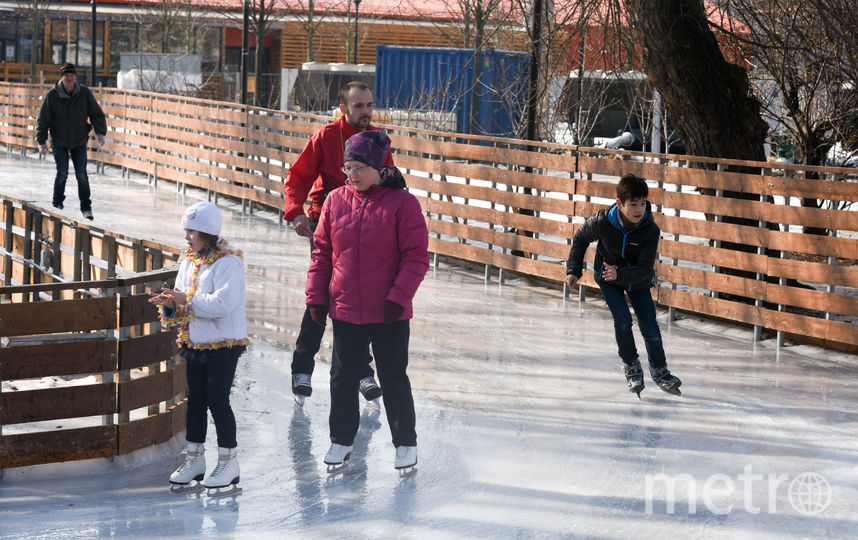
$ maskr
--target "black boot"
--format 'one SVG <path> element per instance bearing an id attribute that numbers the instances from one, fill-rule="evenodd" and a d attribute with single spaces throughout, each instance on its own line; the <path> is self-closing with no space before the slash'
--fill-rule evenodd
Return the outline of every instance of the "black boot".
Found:
<path id="1" fill-rule="evenodd" d="M 662 390 L 673 395 L 681 395 L 679 388 L 682 384 L 680 379 L 671 374 L 667 367 L 654 368 L 650 368 L 651 377 Z"/>
<path id="2" fill-rule="evenodd" d="M 640 400 L 640 392 L 644 389 L 645 385 L 643 379 L 643 374 L 640 362 L 636 359 L 633 364 L 628 364 L 623 361 L 623 369 L 627 380 L 629 391 L 637 394 L 637 395 Z"/>

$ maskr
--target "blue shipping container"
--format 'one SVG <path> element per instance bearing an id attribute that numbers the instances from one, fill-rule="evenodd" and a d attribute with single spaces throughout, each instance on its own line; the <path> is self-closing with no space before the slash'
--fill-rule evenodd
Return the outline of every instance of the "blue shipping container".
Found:
<path id="1" fill-rule="evenodd" d="M 420 47 L 405 47 L 378 45 L 376 49 L 375 102 L 378 108 L 448 111 L 455 111 L 458 133 L 470 133 L 471 82 L 474 78 L 474 51 L 470 49 Z M 528 53 L 490 49 L 481 51 L 482 69 L 477 93 L 478 129 L 474 134 L 501 136 L 513 136 L 526 106 L 530 56 Z"/>

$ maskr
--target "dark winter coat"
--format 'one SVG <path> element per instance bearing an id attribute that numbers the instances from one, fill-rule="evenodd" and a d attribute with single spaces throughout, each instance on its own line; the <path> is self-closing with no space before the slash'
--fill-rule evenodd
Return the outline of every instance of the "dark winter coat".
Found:
<path id="1" fill-rule="evenodd" d="M 96 134 L 105 135 L 107 131 L 105 115 L 91 92 L 87 87 L 77 83 L 71 93 L 66 92 L 60 80 L 48 93 L 44 99 L 37 123 L 37 141 L 39 145 L 46 144 L 49 131 L 52 145 L 61 148 L 76 148 L 86 144 L 90 130 L 94 128 Z"/>
<path id="2" fill-rule="evenodd" d="M 588 246 L 594 241 L 598 241 L 594 263 L 594 278 L 599 283 L 605 283 L 632 291 L 643 290 L 651 287 L 653 283 L 655 262 L 660 234 L 660 230 L 652 217 L 651 206 L 647 203 L 646 212 L 640 221 L 629 229 L 625 228 L 617 205 L 601 210 L 586 220 L 575 235 L 567 262 L 567 275 L 574 275 L 580 279 L 583 271 L 584 257 Z M 605 262 L 617 268 L 617 279 L 609 282 L 604 281 L 601 276 Z"/>
<path id="3" fill-rule="evenodd" d="M 391 301 L 405 308 L 399 320 L 413 318 L 412 300 L 429 267 L 427 226 L 418 200 L 405 190 L 405 182 L 399 171 L 392 167 L 384 167 L 383 182 L 362 192 L 357 190 L 349 183 L 330 192 L 322 207 L 320 219 L 314 235 L 315 248 L 309 270 L 306 289 L 307 304 L 330 305 L 330 315 L 332 319 L 355 324 L 375 324 L 384 322 L 386 301 Z"/>

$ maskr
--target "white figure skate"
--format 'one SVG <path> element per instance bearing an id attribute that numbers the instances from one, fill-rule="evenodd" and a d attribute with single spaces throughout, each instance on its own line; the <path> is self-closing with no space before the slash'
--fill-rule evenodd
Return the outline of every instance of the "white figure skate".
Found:
<path id="1" fill-rule="evenodd" d="M 171 491 L 176 493 L 200 487 L 205 474 L 206 466 L 204 451 L 204 444 L 200 443 L 194 443 L 188 442 L 186 448 L 184 462 L 170 475 Z"/>
<path id="2" fill-rule="evenodd" d="M 336 474 L 342 471 L 348 467 L 348 463 L 350 459 L 353 446 L 346 446 L 334 443 L 333 442 L 324 459 L 324 462 L 327 466 L 327 472 L 330 474 Z"/>
<path id="3" fill-rule="evenodd" d="M 396 448 L 395 463 L 395 467 L 399 472 L 401 478 L 407 477 L 416 472 L 417 454 L 417 446 L 400 446 Z"/>
<path id="4" fill-rule="evenodd" d="M 221 448 L 218 448 L 218 463 L 212 474 L 203 481 L 203 485 L 207 488 L 207 496 L 220 496 L 234 494 L 241 491 L 241 488 L 237 485 L 240 480 L 240 473 L 236 448 Z"/>

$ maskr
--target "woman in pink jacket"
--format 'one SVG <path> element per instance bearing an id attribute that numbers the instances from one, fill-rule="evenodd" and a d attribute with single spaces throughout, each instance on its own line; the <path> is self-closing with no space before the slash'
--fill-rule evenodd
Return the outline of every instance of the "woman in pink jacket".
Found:
<path id="1" fill-rule="evenodd" d="M 331 372 L 331 408 L 329 422 L 332 445 L 324 460 L 331 471 L 348 461 L 359 424 L 359 382 L 367 348 L 371 341 L 383 392 L 383 400 L 396 452 L 395 467 L 403 472 L 411 470 L 417 461 L 414 403 L 407 369 L 412 300 L 428 268 L 428 232 L 419 201 L 406 191 L 404 178 L 396 168 L 382 165 L 391 141 L 383 131 L 372 130 L 358 133 L 346 140 L 343 171 L 347 174 L 347 184 L 329 193 L 324 203 L 313 241 L 315 245 L 306 286 L 307 303 L 315 323 L 324 325 L 329 312 L 333 323 L 334 338 Z"/>

